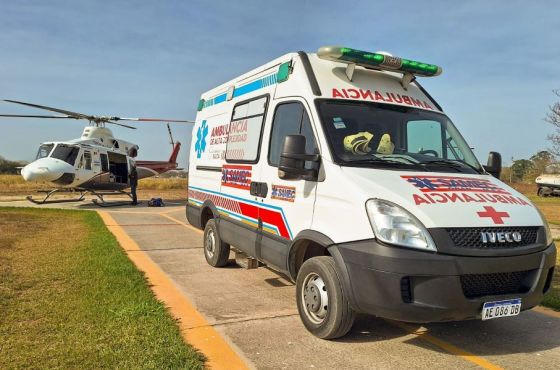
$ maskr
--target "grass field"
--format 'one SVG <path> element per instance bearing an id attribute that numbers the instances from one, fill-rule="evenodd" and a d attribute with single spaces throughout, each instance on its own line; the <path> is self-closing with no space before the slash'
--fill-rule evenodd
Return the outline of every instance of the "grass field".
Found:
<path id="1" fill-rule="evenodd" d="M 519 191 L 528 197 L 543 213 L 547 219 L 550 224 L 559 225 L 560 227 L 560 197 L 541 197 L 537 196 L 537 188 L 535 184 L 514 184 L 514 188 Z"/>
<path id="2" fill-rule="evenodd" d="M 158 178 L 153 177 L 140 180 L 139 179 L 138 190 L 165 190 L 180 189 L 182 190 L 187 188 L 188 179 L 182 178 Z"/>
<path id="3" fill-rule="evenodd" d="M 155 299 L 145 279 L 128 258 L 96 213 L 81 211 L 0 208 L 0 368 L 63 368 L 96 369 L 100 368 L 193 369 L 203 368 L 203 356 L 183 342 L 177 325 L 160 302 Z"/>
<path id="4" fill-rule="evenodd" d="M 4 174 L 0 174 L 0 194 L 6 195 L 13 194 L 19 195 L 20 194 L 27 194 L 36 190 L 46 188 L 52 187 L 46 183 L 31 183 L 24 181 L 20 175 Z"/>
<path id="5" fill-rule="evenodd" d="M 147 178 L 139 181 L 137 192 L 140 199 L 149 199 L 153 197 L 160 197 L 166 200 L 186 200 L 187 196 L 187 179 L 181 178 Z M 28 195 L 35 195 L 36 190 L 51 189 L 53 184 L 45 183 L 31 183 L 24 181 L 20 175 L 0 175 L 0 200 L 18 200 L 23 199 Z M 43 196 L 37 195 L 38 199 Z M 75 198 L 75 195 L 70 196 Z"/>

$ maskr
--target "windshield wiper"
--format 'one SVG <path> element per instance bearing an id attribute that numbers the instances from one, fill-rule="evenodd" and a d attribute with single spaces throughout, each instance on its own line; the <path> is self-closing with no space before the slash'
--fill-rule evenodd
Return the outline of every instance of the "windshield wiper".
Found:
<path id="1" fill-rule="evenodd" d="M 424 162 L 420 162 L 420 164 L 425 166 L 428 165 L 439 165 L 448 166 L 456 169 L 463 168 L 469 168 L 480 174 L 480 169 L 477 168 L 465 162 L 456 160 L 444 159 L 441 159 L 437 160 L 428 161 Z"/>
<path id="2" fill-rule="evenodd" d="M 370 158 L 368 159 L 364 159 L 348 161 L 344 164 L 349 165 L 366 165 L 370 164 L 388 166 L 398 166 L 406 168 L 414 167 L 414 168 L 426 171 L 426 169 L 415 162 L 408 160 L 410 162 L 408 163 L 392 159 Z"/>
<path id="3" fill-rule="evenodd" d="M 391 155 L 386 155 L 382 157 L 376 157 L 385 160 L 387 159 L 393 161 L 399 160 L 403 160 L 410 164 L 417 165 L 421 164 L 420 163 L 420 162 L 412 160 L 412 159 L 404 157 Z"/>

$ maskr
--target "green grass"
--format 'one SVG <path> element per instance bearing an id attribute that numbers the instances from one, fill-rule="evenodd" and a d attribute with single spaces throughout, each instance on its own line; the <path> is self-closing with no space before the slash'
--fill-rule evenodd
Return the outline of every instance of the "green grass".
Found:
<path id="1" fill-rule="evenodd" d="M 176 322 L 168 313 L 162 303 L 155 299 L 142 273 L 136 269 L 96 213 L 79 211 L 0 208 L 0 368 L 63 368 L 96 369 L 101 368 L 142 369 L 203 369 L 203 356 L 183 342 Z"/>
<path id="2" fill-rule="evenodd" d="M 187 189 L 188 180 L 185 178 L 169 178 L 152 177 L 139 180 L 138 187 L 139 190 L 156 190 L 183 189 Z"/>

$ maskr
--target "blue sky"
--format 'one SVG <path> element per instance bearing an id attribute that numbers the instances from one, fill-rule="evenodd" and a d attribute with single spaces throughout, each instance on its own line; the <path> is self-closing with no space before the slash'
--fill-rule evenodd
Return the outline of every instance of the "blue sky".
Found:
<path id="1" fill-rule="evenodd" d="M 489 149 L 501 152 L 506 163 L 512 157 L 523 158 L 547 147 L 546 135 L 553 130 L 543 120 L 549 105 L 556 100 L 551 90 L 560 88 L 559 5 L 556 1 L 421 1 L 259 1 L 58 1 L 0 0 L 0 98 L 27 101 L 91 114 L 194 119 L 200 94 L 209 89 L 287 52 L 301 50 L 315 52 L 319 46 L 337 44 L 369 51 L 384 50 L 400 56 L 441 65 L 445 71 L 441 77 L 420 80 L 459 128 L 481 161 L 485 162 Z M 33 159 L 39 142 L 78 138 L 84 125 L 78 121 L 24 120 L 1 119 L 0 155 L 12 159 Z M 114 127 L 115 136 L 140 144 L 140 159 L 166 159 L 170 151 L 165 126 L 153 123 L 140 126 L 137 131 Z M 180 164 L 186 165 L 191 127 L 174 125 L 175 138 L 187 145 L 180 155 Z M 1 113 L 40 113 L 34 110 L 0 103 Z"/>

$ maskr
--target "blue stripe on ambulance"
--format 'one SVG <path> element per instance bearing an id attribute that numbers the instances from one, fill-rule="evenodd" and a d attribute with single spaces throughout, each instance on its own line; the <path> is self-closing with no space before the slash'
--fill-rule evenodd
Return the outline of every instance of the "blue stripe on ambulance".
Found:
<path id="1" fill-rule="evenodd" d="M 233 97 L 235 98 L 255 91 L 275 84 L 277 83 L 277 73 L 273 73 L 264 77 L 241 86 L 235 88 L 234 90 Z M 214 105 L 225 102 L 227 98 L 227 93 L 224 93 L 211 98 L 204 102 L 203 108 L 207 108 Z"/>

